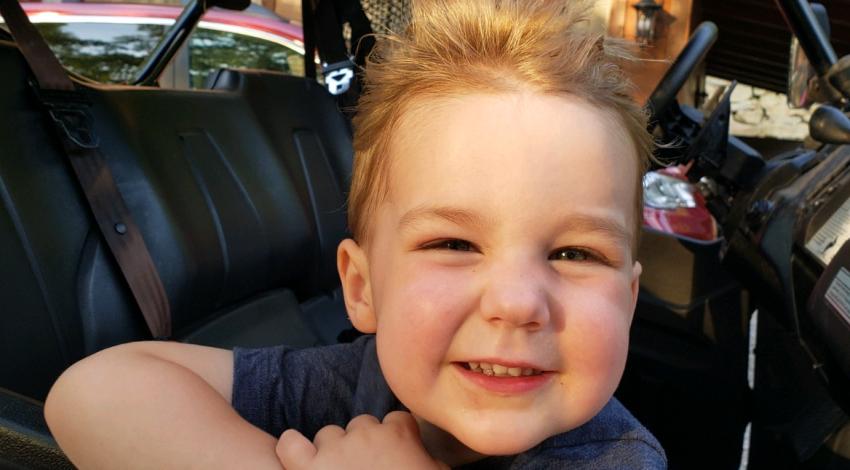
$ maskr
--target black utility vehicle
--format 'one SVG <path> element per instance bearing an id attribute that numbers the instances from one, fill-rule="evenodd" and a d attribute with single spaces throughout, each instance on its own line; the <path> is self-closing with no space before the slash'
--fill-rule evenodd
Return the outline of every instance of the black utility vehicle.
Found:
<path id="1" fill-rule="evenodd" d="M 351 338 L 334 264 L 337 243 L 346 236 L 345 198 L 352 159 L 350 126 L 340 110 L 353 103 L 358 87 L 354 71 L 368 51 L 370 25 L 357 0 L 304 0 L 305 58 L 317 51 L 321 67 L 306 66 L 303 78 L 271 72 L 220 69 L 202 90 L 173 90 L 156 87 L 157 77 L 208 7 L 245 9 L 245 0 L 193 0 L 147 60 L 136 86 L 100 85 L 67 75 L 20 29 L 16 41 L 0 30 L 0 322 L 0 468 L 72 468 L 50 436 L 42 415 L 42 402 L 51 384 L 66 367 L 87 355 L 115 344 L 158 337 L 222 347 L 329 344 Z M 711 206 L 724 230 L 725 239 L 695 260 L 716 259 L 747 288 L 760 312 L 759 338 L 762 366 L 756 370 L 755 406 L 737 393 L 746 383 L 717 384 L 707 375 L 702 396 L 653 396 L 653 383 L 679 380 L 678 371 L 718 370 L 726 356 L 736 368 L 746 363 L 746 349 L 694 354 L 694 343 L 658 304 L 639 303 L 627 374 L 619 395 L 661 440 L 679 468 L 701 468 L 716 455 L 738 452 L 744 422 L 753 419 L 754 453 L 749 468 L 815 467 L 824 436 L 846 423 L 850 402 L 850 306 L 850 250 L 843 237 L 828 260 L 816 251 L 840 240 L 821 237 L 824 227 L 850 228 L 833 220 L 847 211 L 850 122 L 839 109 L 826 106 L 813 120 L 812 135 L 826 145 L 765 160 L 728 138 L 728 93 L 706 118 L 675 106 L 674 95 L 713 41 L 699 34 L 657 89 L 651 103 L 662 133 L 679 137 L 690 146 L 673 157 L 695 163 L 691 178 L 707 178 Z M 850 61 L 836 59 L 803 0 L 777 0 L 813 63 L 831 104 L 846 108 L 850 92 Z M 701 433 L 730 433 L 729 447 L 705 450 L 690 438 Z M 720 399 L 706 409 L 699 397 L 715 395 L 728 392 L 736 408 L 724 410 Z M 402 2 L 369 1 L 370 6 L 400 16 Z M 671 403 L 698 411 L 687 421 L 662 406 Z M 0 0 L 8 24 L 18 0 Z M 701 274 L 711 279 L 720 263 Z M 729 327 L 745 336 L 746 324 Z M 730 318 L 742 320 L 740 304 Z M 841 456 L 829 462 L 842 469 Z M 688 432 L 675 433 L 685 420 Z M 659 337 L 667 348 L 658 354 Z"/>

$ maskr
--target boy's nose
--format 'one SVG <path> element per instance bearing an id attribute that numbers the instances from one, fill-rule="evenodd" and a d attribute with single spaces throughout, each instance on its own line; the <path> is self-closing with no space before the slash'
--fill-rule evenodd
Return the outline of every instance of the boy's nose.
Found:
<path id="1" fill-rule="evenodd" d="M 499 270 L 490 277 L 481 300 L 481 313 L 488 322 L 502 322 L 515 326 L 535 330 L 540 329 L 549 323 L 551 315 L 549 294 L 544 282 L 533 269 L 526 269 L 516 265 L 506 270 Z"/>

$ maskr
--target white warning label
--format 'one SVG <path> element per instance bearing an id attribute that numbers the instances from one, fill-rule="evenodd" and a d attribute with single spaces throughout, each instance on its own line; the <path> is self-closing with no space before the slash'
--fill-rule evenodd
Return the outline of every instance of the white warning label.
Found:
<path id="1" fill-rule="evenodd" d="M 833 279 L 827 291 L 825 296 L 827 300 L 842 316 L 847 323 L 850 323 L 850 272 L 842 266 Z"/>
<path id="2" fill-rule="evenodd" d="M 824 265 L 828 265 L 834 256 L 841 247 L 850 237 L 850 199 L 848 199 L 833 213 L 827 221 L 807 242 L 805 246 L 807 250 L 821 261 Z"/>

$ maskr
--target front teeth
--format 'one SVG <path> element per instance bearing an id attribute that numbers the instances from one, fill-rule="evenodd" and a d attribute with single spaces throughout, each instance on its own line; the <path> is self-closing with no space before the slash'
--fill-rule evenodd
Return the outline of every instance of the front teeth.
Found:
<path id="1" fill-rule="evenodd" d="M 498 364 L 493 364 L 482 362 L 468 362 L 469 369 L 475 372 L 478 372 L 488 376 L 498 376 L 502 377 L 507 376 L 515 377 L 524 376 L 539 375 L 541 372 L 537 370 L 529 368 L 509 367 Z"/>

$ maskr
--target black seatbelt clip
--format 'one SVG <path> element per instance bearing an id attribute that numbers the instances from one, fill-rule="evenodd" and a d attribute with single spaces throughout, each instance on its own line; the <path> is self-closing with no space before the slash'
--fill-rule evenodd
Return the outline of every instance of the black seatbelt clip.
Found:
<path id="1" fill-rule="evenodd" d="M 91 103 L 81 92 L 73 90 L 44 90 L 34 86 L 39 99 L 46 107 L 49 115 L 56 123 L 61 132 L 63 138 L 79 148 L 94 149 L 99 146 L 99 139 L 94 130 L 94 119 L 90 111 Z"/>
<path id="2" fill-rule="evenodd" d="M 334 95 L 340 95 L 348 91 L 354 78 L 354 63 L 349 59 L 329 64 L 323 63 L 322 68 L 322 72 L 325 84 L 329 92 Z"/>
<path id="3" fill-rule="evenodd" d="M 93 119 L 87 107 L 81 106 L 63 106 L 61 107 L 51 107 L 48 111 L 52 119 L 56 122 L 58 126 L 64 133 L 64 137 L 71 141 L 77 146 L 81 148 L 92 149 L 97 148 L 99 144 L 99 140 L 93 129 Z"/>

